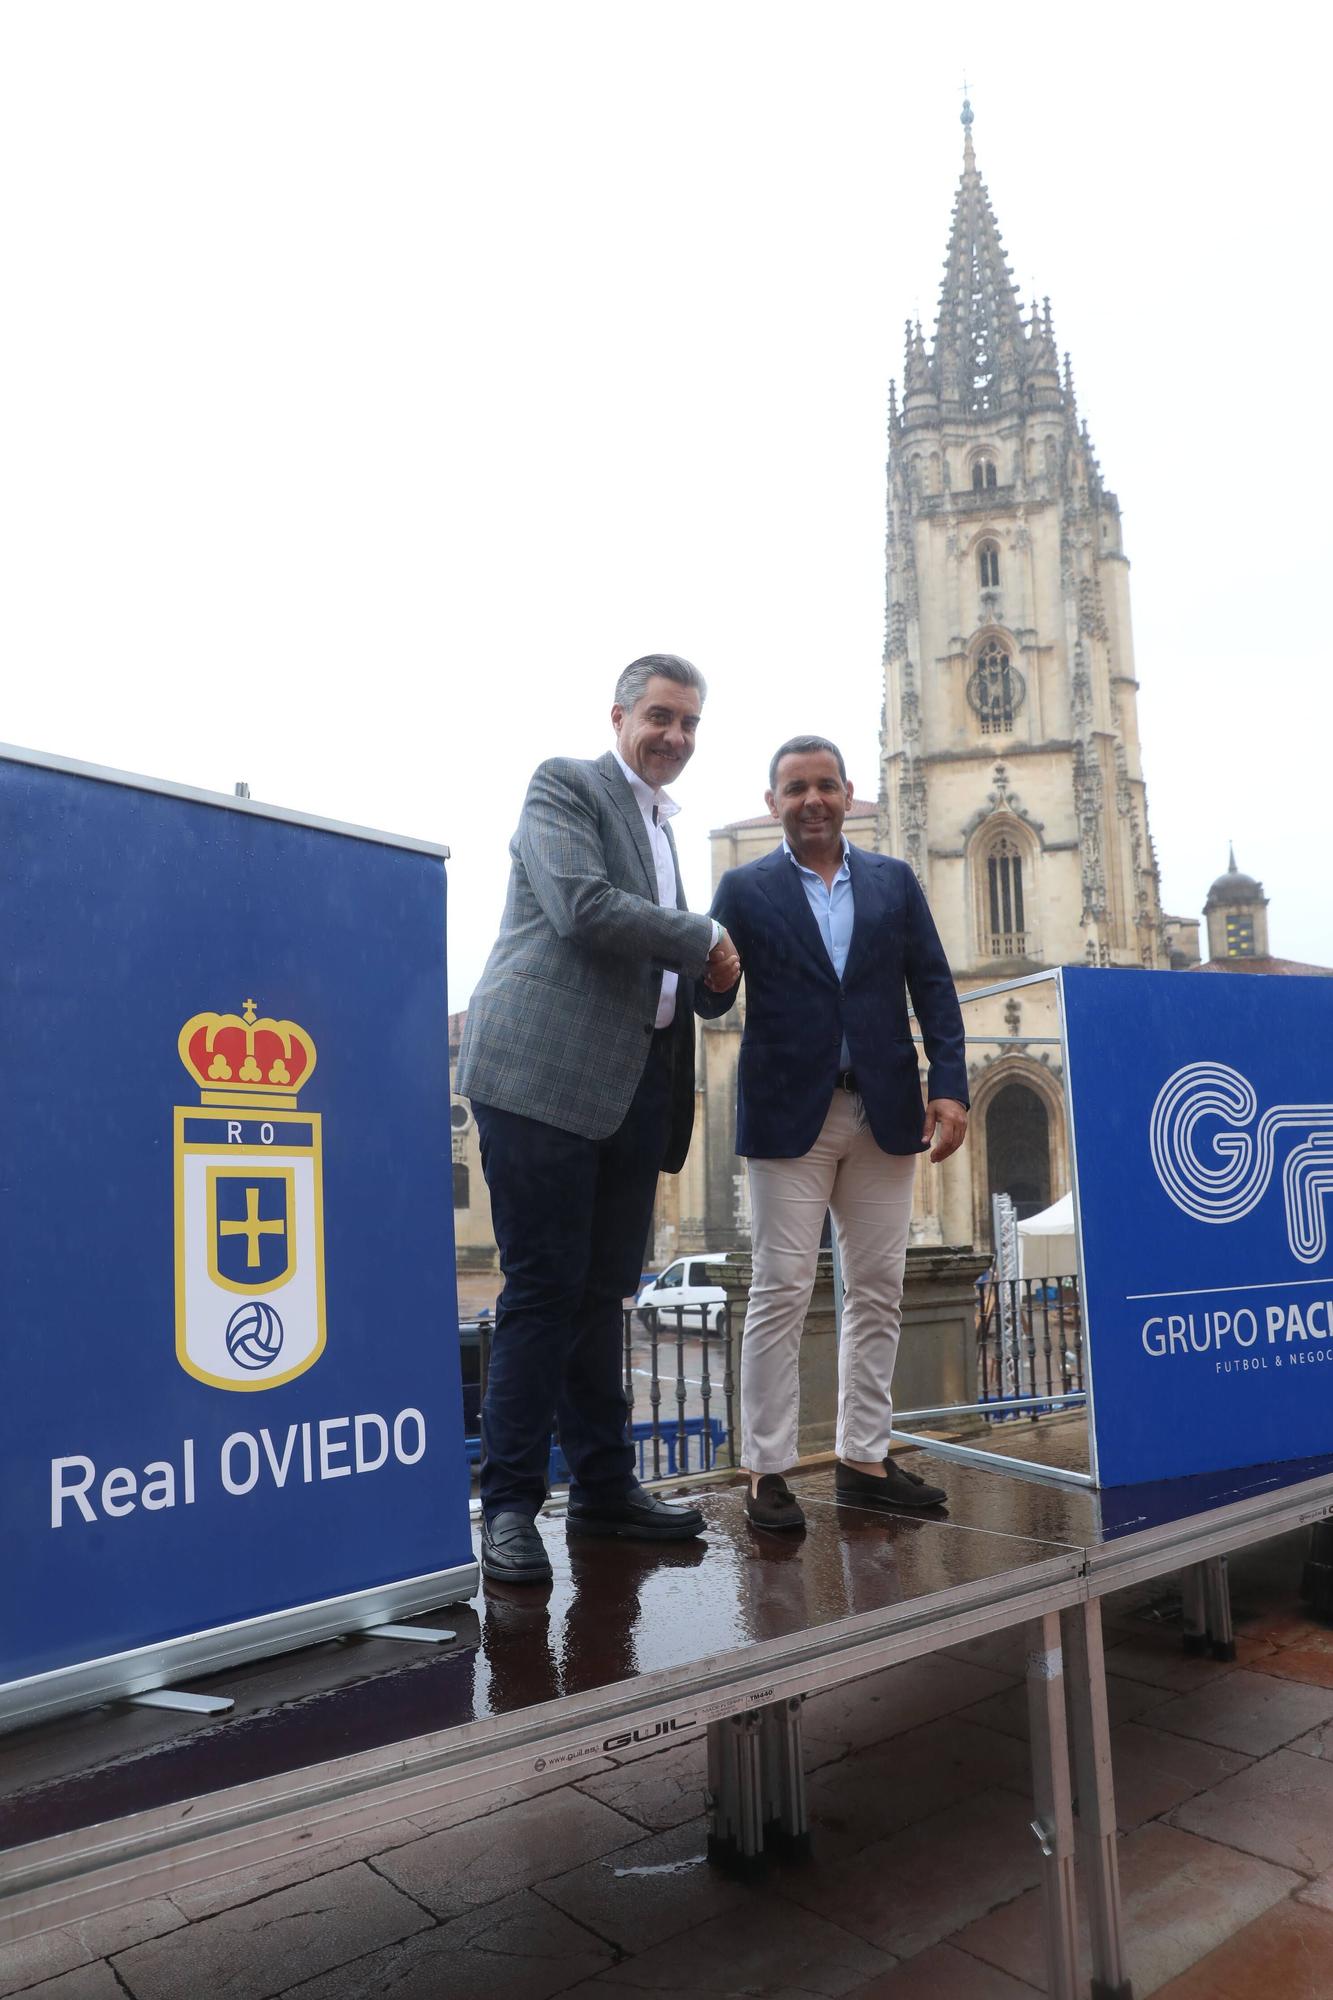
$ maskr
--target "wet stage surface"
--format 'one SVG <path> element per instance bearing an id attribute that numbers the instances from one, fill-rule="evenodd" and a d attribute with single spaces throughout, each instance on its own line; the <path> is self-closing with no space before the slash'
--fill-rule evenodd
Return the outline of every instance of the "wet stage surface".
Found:
<path id="1" fill-rule="evenodd" d="M 983 1523 L 1040 1539 L 1072 1543 L 1087 1551 L 1091 1564 L 1114 1557 L 1125 1540 L 1283 1492 L 1311 1482 L 1333 1480 L 1333 1454 L 1126 1486 L 1096 1489 L 1038 1483 L 1030 1477 L 1011 1473 L 998 1480 L 989 1468 L 959 1461 L 936 1462 L 949 1493 L 949 1516 L 960 1523 Z M 1080 1412 L 1032 1423 L 1019 1421 L 997 1426 L 981 1444 L 996 1459 L 1012 1458 L 1059 1470 L 1088 1472 L 1089 1463 L 1086 1424 Z"/>
<path id="2" fill-rule="evenodd" d="M 543 1705 L 655 1674 L 715 1668 L 761 1644 L 820 1634 L 852 1620 L 875 1630 L 928 1625 L 971 1599 L 986 1601 L 995 1627 L 1008 1622 L 995 1601 L 1041 1582 L 1112 1564 L 1143 1537 L 1312 1482 L 1315 1503 L 1333 1502 L 1333 1456 L 1097 1492 L 935 1456 L 926 1448 L 905 1458 L 948 1490 L 948 1506 L 920 1514 L 876 1512 L 835 1500 L 832 1468 L 792 1476 L 810 1524 L 805 1535 L 758 1534 L 745 1521 L 741 1488 L 709 1488 L 694 1495 L 708 1522 L 704 1539 L 672 1546 L 567 1538 L 562 1513 L 540 1523 L 556 1574 L 550 1588 L 484 1585 L 476 1604 L 451 1605 L 413 1623 L 455 1633 L 444 1645 L 420 1647 L 361 1634 L 189 1682 L 191 1692 L 231 1696 L 236 1706 L 224 1717 L 187 1716 L 116 1703 L 0 1737 L 0 1850 L 432 1733 L 539 1710 Z M 1080 1417 L 1001 1426 L 987 1442 L 994 1455 L 1085 1471 L 1087 1433 Z"/>
<path id="3" fill-rule="evenodd" d="M 567 1537 L 561 1513 L 540 1523 L 556 1574 L 550 1587 L 484 1585 L 476 1605 L 452 1605 L 415 1624 L 454 1630 L 453 1641 L 427 1647 L 360 1635 L 189 1682 L 190 1692 L 232 1696 L 232 1712 L 212 1719 L 113 1704 L 0 1737 L 0 1849 L 427 1734 L 524 1711 L 650 1674 L 719 1665 L 765 1642 L 797 1638 L 858 1619 L 878 1628 L 925 1621 L 978 1596 L 986 1601 L 1076 1573 L 1078 1550 L 1047 1530 L 1058 1521 L 1045 1488 L 1024 1484 L 1024 1505 L 1010 1504 L 1011 1480 L 986 1480 L 1005 1518 L 958 1518 L 946 1507 L 919 1514 L 878 1512 L 835 1500 L 832 1469 L 803 1474 L 796 1483 L 810 1524 L 805 1534 L 756 1533 L 744 1518 L 742 1489 L 708 1489 L 695 1496 L 707 1519 L 703 1539 L 662 1545 Z M 933 1460 L 930 1475 L 953 1488 L 960 1468 Z"/>

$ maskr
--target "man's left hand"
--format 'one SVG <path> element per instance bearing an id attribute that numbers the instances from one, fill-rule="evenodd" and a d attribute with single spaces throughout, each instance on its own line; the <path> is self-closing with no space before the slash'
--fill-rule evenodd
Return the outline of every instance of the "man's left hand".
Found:
<path id="1" fill-rule="evenodd" d="M 968 1112 L 966 1107 L 957 1101 L 946 1099 L 933 1099 L 927 1105 L 922 1137 L 925 1143 L 933 1142 L 929 1156 L 931 1161 L 937 1163 L 946 1159 L 958 1150 L 966 1135 Z"/>

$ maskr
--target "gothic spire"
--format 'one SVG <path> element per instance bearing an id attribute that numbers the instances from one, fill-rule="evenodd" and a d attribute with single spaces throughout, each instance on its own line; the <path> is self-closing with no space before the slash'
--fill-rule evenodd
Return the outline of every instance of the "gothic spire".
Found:
<path id="1" fill-rule="evenodd" d="M 932 358 L 935 386 L 943 408 L 978 414 L 998 408 L 1003 391 L 1016 386 L 1017 357 L 1024 351 L 1024 336 L 1016 292 L 987 190 L 977 168 L 972 139 L 973 112 L 969 101 L 963 105 L 964 148 L 963 169 L 954 208 Z"/>

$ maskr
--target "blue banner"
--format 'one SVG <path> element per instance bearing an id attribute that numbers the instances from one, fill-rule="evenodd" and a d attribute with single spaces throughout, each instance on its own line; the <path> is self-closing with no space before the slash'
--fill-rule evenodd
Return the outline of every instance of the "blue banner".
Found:
<path id="1" fill-rule="evenodd" d="M 0 1683 L 471 1563 L 453 1251 L 443 861 L 439 856 L 50 768 L 0 760 L 0 936 L 0 1287 L 6 1332 L 0 1400 L 0 1516 L 6 1525 Z"/>
<path id="2" fill-rule="evenodd" d="M 1333 1448 L 1333 982 L 1305 977 L 1067 970 L 1061 974 L 1083 1264 L 1085 1327 L 1098 1478 L 1113 1485 L 1315 1455 Z"/>

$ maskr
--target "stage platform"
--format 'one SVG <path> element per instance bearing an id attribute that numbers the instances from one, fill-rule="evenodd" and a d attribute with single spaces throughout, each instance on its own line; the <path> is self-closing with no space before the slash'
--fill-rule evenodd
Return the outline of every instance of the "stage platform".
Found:
<path id="1" fill-rule="evenodd" d="M 0 1815 L 0 1940 L 9 1940 L 438 1808 L 585 1766 L 634 1744 L 669 1743 L 707 1729 L 720 1858 L 752 1859 L 768 1834 L 797 1846 L 804 1834 L 799 1737 L 800 1698 L 984 1634 L 1026 1627 L 1036 1837 L 1044 1858 L 1049 1992 L 1075 1993 L 1073 1858 L 1076 1839 L 1093 1925 L 1098 1992 L 1125 1995 L 1098 1599 L 1125 1584 L 1214 1562 L 1228 1552 L 1333 1514 L 1333 1458 L 1102 1492 L 1043 1476 L 1079 1470 L 1086 1446 L 1077 1416 L 999 1426 L 986 1463 L 953 1461 L 924 1443 L 909 1459 L 949 1488 L 948 1507 L 923 1516 L 882 1514 L 838 1502 L 827 1467 L 798 1478 L 810 1531 L 795 1538 L 753 1533 L 737 1487 L 696 1489 L 708 1526 L 703 1541 L 671 1548 L 567 1539 L 558 1508 L 542 1520 L 556 1575 L 550 1591 L 486 1587 L 481 1599 L 416 1621 L 422 1644 L 365 1636 L 230 1670 L 190 1689 L 232 1698 L 232 1713 L 218 1720 L 118 1704 L 12 1733 L 0 1742 L 8 1796 Z M 1078 1775 L 1079 1817 L 1074 1819 L 1065 1730 L 1067 1693 Z"/>
<path id="2" fill-rule="evenodd" d="M 960 1524 L 1001 1526 L 1008 1531 L 1080 1547 L 1098 1594 L 1327 1518 L 1333 1511 L 1333 1454 L 1162 1481 L 1099 1489 L 1067 1482 L 1063 1475 L 1088 1473 L 1087 1423 L 1081 1411 L 1031 1421 L 1018 1418 L 995 1426 L 957 1457 L 948 1442 L 930 1440 L 940 1480 L 948 1488 L 950 1520 Z M 1006 1474 L 1006 1493 L 996 1492 L 995 1471 Z M 992 1463 L 978 1463 L 977 1450 Z"/>
<path id="3" fill-rule="evenodd" d="M 752 1533 L 738 1487 L 696 1491 L 708 1527 L 701 1541 L 664 1547 L 566 1537 L 562 1510 L 549 1510 L 541 1524 L 556 1575 L 551 1590 L 485 1585 L 480 1612 L 461 1604 L 412 1622 L 424 1635 L 448 1627 L 455 1637 L 438 1645 L 362 1637 L 228 1670 L 189 1689 L 234 1699 L 226 1718 L 199 1718 L 121 1703 L 14 1732 L 0 1741 L 9 1783 L 0 1818 L 6 1889 L 0 1901 L 0 1933 L 14 1930 L 17 1881 L 29 1880 L 21 1903 L 36 1909 L 47 1879 L 53 1902 L 98 1906 L 89 1870 L 108 1894 L 132 1886 L 138 1896 L 166 1864 L 176 1880 L 226 1865 L 239 1849 L 279 1851 L 272 1819 L 295 1804 L 330 1837 L 350 1811 L 363 1823 L 375 1797 L 396 1813 L 410 1787 L 415 1808 L 511 1784 L 530 1772 L 600 1754 L 611 1736 L 674 1732 L 875 1671 L 880 1666 L 1067 1607 L 1082 1596 L 1080 1549 L 981 1520 L 883 1515 L 836 1502 L 829 1470 L 800 1479 L 812 1530 L 797 1538 Z"/>

